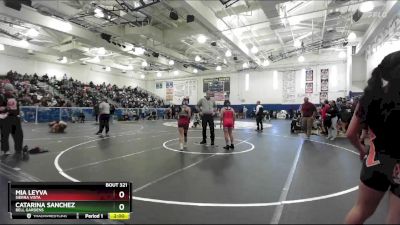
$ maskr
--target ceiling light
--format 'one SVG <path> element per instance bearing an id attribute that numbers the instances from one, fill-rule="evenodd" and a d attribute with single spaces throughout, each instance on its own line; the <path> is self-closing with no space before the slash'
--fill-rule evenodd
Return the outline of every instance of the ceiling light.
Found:
<path id="1" fill-rule="evenodd" d="M 294 42 L 293 46 L 297 48 L 300 48 L 302 45 L 301 41 L 297 39 L 295 40 L 294 41 Z"/>
<path id="2" fill-rule="evenodd" d="M 137 8 L 141 6 L 141 5 L 138 1 L 134 1 L 133 4 L 135 8 Z"/>
<path id="3" fill-rule="evenodd" d="M 140 79 L 144 79 L 145 77 L 145 75 L 143 73 L 140 77 L 142 78 Z"/>
<path id="4" fill-rule="evenodd" d="M 104 55 L 106 54 L 106 51 L 104 47 L 100 47 L 99 49 L 98 47 L 98 54 L 103 56 Z"/>
<path id="5" fill-rule="evenodd" d="M 93 15 L 98 18 L 103 18 L 105 15 L 102 13 L 97 13 Z"/>
<path id="6" fill-rule="evenodd" d="M 60 27 L 56 27 L 56 29 L 62 29 L 60 30 L 65 31 L 67 32 L 72 30 L 72 26 L 69 22 L 61 21 L 60 22 Z"/>
<path id="7" fill-rule="evenodd" d="M 258 53 L 259 49 L 255 46 L 254 46 L 251 48 L 251 52 L 254 54 Z"/>
<path id="8" fill-rule="evenodd" d="M 105 67 L 105 71 L 110 72 L 111 71 L 111 67 L 107 66 Z"/>
<path id="9" fill-rule="evenodd" d="M 195 67 L 193 70 L 193 73 L 198 73 L 198 71 Z"/>
<path id="10" fill-rule="evenodd" d="M 94 16 L 98 18 L 103 18 L 104 16 L 104 14 L 102 10 L 103 9 L 97 8 L 93 11 L 95 12 Z"/>
<path id="11" fill-rule="evenodd" d="M 227 64 L 227 60 L 225 58 L 223 61 L 224 64 Z"/>
<path id="12" fill-rule="evenodd" d="M 356 40 L 357 36 L 354 32 L 351 32 L 348 36 L 348 40 L 351 41 L 352 41 Z"/>
<path id="13" fill-rule="evenodd" d="M 176 76 L 179 75 L 179 71 L 176 70 L 172 73 Z"/>
<path id="14" fill-rule="evenodd" d="M 126 51 L 131 51 L 132 50 L 134 46 L 129 44 L 130 45 L 126 45 L 126 49 L 125 47 Z"/>
<path id="15" fill-rule="evenodd" d="M 149 64 L 145 61 L 143 61 L 141 65 L 143 66 L 141 67 L 147 67 L 148 65 Z"/>
<path id="16" fill-rule="evenodd" d="M 361 4 L 359 10 L 360 8 L 360 11 L 364 13 L 372 11 L 374 8 L 374 3 L 372 1 L 368 1 L 366 2 L 365 2 Z"/>
<path id="17" fill-rule="evenodd" d="M 174 65 L 174 60 L 169 60 L 169 65 L 172 65 L 170 66 Z"/>
<path id="18" fill-rule="evenodd" d="M 221 71 L 222 70 L 221 66 L 217 66 L 216 69 L 217 71 Z"/>
<path id="19" fill-rule="evenodd" d="M 226 57 L 231 57 L 232 56 L 232 52 L 229 50 L 227 50 L 225 54 Z"/>
<path id="20" fill-rule="evenodd" d="M 93 11 L 97 14 L 98 13 L 103 13 L 102 9 L 98 8 L 97 8 Z"/>
<path id="21" fill-rule="evenodd" d="M 300 23 L 299 19 L 294 17 L 289 18 L 287 19 L 288 23 L 292 26 L 296 25 Z"/>
<path id="22" fill-rule="evenodd" d="M 20 44 L 24 47 L 25 47 L 29 46 L 29 42 L 27 40 L 23 39 L 21 41 L 20 39 Z"/>
<path id="23" fill-rule="evenodd" d="M 242 66 L 243 68 L 244 69 L 249 68 L 249 64 L 246 62 L 245 63 L 244 62 Z"/>
<path id="24" fill-rule="evenodd" d="M 269 66 L 270 63 L 269 60 L 264 60 L 264 63 L 263 61 L 262 66 L 266 67 Z"/>
<path id="25" fill-rule="evenodd" d="M 136 47 L 135 49 L 135 53 L 139 55 L 143 55 L 145 51 L 146 50 L 140 47 Z"/>
<path id="26" fill-rule="evenodd" d="M 67 57 L 63 56 L 61 60 L 60 61 L 60 62 L 65 64 L 66 63 L 68 62 Z"/>
<path id="27" fill-rule="evenodd" d="M 298 58 L 298 62 L 304 62 L 305 60 L 304 56 L 299 56 Z"/>
<path id="28" fill-rule="evenodd" d="M 197 39 L 198 42 L 202 44 L 206 42 L 207 38 L 207 37 L 203 35 L 199 35 Z"/>
<path id="29" fill-rule="evenodd" d="M 162 73 L 161 72 L 157 72 L 157 77 L 162 77 Z"/>
<path id="30" fill-rule="evenodd" d="M 39 33 L 36 29 L 32 28 L 27 31 L 27 35 L 31 37 L 36 37 L 40 34 Z"/>
<path id="31" fill-rule="evenodd" d="M 195 58 L 196 63 L 197 62 L 201 61 L 201 57 L 197 55 Z"/>
<path id="32" fill-rule="evenodd" d="M 68 22 L 56 19 L 52 19 L 50 20 L 49 21 L 49 26 L 53 29 L 64 32 L 68 32 L 72 30 L 72 27 L 70 23 Z"/>
<path id="33" fill-rule="evenodd" d="M 341 60 L 342 59 L 346 58 L 346 53 L 344 51 L 340 51 L 342 52 L 339 52 L 338 56 Z"/>
<path id="34" fill-rule="evenodd" d="M 6 48 L 5 47 L 3 44 L 0 44 L 0 51 L 2 51 Z"/>
<path id="35" fill-rule="evenodd" d="M 94 57 L 91 61 L 95 63 L 101 62 L 100 61 L 100 60 L 99 56 Z"/>

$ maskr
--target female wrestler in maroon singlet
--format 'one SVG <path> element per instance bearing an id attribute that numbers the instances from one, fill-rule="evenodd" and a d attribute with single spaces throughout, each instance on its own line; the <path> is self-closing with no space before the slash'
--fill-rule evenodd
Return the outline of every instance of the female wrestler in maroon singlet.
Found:
<path id="1" fill-rule="evenodd" d="M 183 150 L 184 146 L 186 149 L 187 139 L 187 133 L 190 121 L 191 111 L 190 107 L 188 106 L 189 102 L 189 100 L 188 98 L 184 98 L 182 102 L 182 107 L 181 105 L 180 111 L 178 115 L 178 126 L 179 136 L 180 146 L 180 150 Z"/>
<path id="2" fill-rule="evenodd" d="M 222 108 L 221 113 L 221 121 L 220 126 L 223 126 L 225 140 L 226 142 L 226 146 L 224 147 L 223 148 L 227 150 L 232 149 L 234 149 L 233 139 L 233 135 L 232 132 L 234 128 L 235 118 L 235 113 L 234 109 L 230 107 L 230 102 L 229 100 L 225 100 L 224 104 L 224 108 Z M 231 143 L 229 146 L 229 138 Z"/>

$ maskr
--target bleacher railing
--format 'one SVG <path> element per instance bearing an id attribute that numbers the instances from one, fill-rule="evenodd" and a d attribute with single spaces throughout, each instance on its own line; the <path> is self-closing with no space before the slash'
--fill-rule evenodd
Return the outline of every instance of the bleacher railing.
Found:
<path id="1" fill-rule="evenodd" d="M 89 107 L 49 107 L 27 106 L 21 106 L 20 108 L 22 120 L 26 122 L 37 123 L 49 122 L 57 120 L 60 120 L 68 122 L 78 121 L 82 112 L 85 117 L 85 121 L 95 121 L 96 119 L 93 108 Z M 157 119 L 163 119 L 165 110 L 164 108 L 150 108 L 146 109 L 138 108 L 117 108 L 113 115 L 113 119 L 116 120 L 122 119 L 124 115 L 128 115 L 129 119 L 132 119 L 132 116 L 135 115 L 142 119 L 146 118 L 154 112 Z"/>

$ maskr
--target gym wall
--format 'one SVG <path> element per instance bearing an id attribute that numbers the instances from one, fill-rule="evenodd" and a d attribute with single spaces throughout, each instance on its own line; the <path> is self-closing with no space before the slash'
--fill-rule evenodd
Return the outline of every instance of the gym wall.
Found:
<path id="1" fill-rule="evenodd" d="M 166 94 L 166 81 L 197 80 L 197 97 L 196 101 L 205 95 L 203 92 L 203 78 L 226 77 L 230 77 L 230 97 L 231 103 L 236 105 L 243 104 L 254 104 L 258 99 L 264 104 L 282 104 L 283 100 L 282 94 L 282 80 L 283 70 L 277 70 L 278 72 L 277 89 L 274 89 L 274 79 L 273 70 L 266 70 L 264 71 L 252 71 L 229 74 L 219 74 L 204 76 L 199 76 L 187 78 L 175 79 L 164 79 L 153 81 L 153 85 L 150 84 L 148 87 L 150 91 L 164 98 Z M 329 90 L 328 97 L 331 99 L 335 99 L 338 97 L 344 97 L 346 94 L 346 63 L 335 63 L 335 64 L 312 66 L 308 67 L 314 70 L 313 85 L 314 98 L 312 99 L 315 103 L 319 103 L 319 95 L 321 83 L 320 74 L 320 69 L 329 69 Z M 295 71 L 296 101 L 285 104 L 297 104 L 301 103 L 305 95 L 305 71 L 299 69 Z M 245 91 L 245 74 L 249 73 L 249 90 Z M 156 89 L 156 83 L 162 82 L 162 88 Z M 191 98 L 191 104 L 194 102 Z"/>
<path id="2" fill-rule="evenodd" d="M 30 74 L 36 73 L 40 76 L 46 73 L 50 76 L 56 75 L 57 79 L 62 79 L 65 72 L 68 76 L 83 82 L 88 82 L 92 81 L 96 84 L 100 84 L 104 82 L 118 85 L 119 86 L 139 86 L 146 89 L 146 82 L 143 80 L 131 78 L 125 76 L 132 76 L 133 72 L 129 71 L 123 75 L 120 70 L 116 70 L 108 72 L 104 71 L 102 67 L 93 64 L 81 65 L 77 63 L 69 65 L 69 64 L 50 63 L 28 58 L 29 57 L 24 58 L 17 56 L 13 56 L 2 54 L 0 54 L 0 60 L 1 64 L 0 69 L 0 74 L 5 75 L 10 70 L 16 71 L 21 74 L 25 73 Z"/>
<path id="3" fill-rule="evenodd" d="M 375 53 L 374 53 L 367 58 L 366 63 L 366 80 L 368 80 L 369 79 L 374 68 L 378 66 L 385 56 L 396 51 L 400 51 L 400 41 L 393 41 L 391 42 L 386 42 L 381 45 L 377 47 Z"/>

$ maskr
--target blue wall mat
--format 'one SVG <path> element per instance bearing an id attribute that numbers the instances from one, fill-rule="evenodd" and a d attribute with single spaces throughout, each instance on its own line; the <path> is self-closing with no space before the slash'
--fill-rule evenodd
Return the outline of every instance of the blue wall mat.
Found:
<path id="1" fill-rule="evenodd" d="M 81 112 L 83 112 L 85 116 L 86 121 L 95 121 L 95 116 L 92 108 L 80 108 L 76 107 L 66 108 L 54 108 L 40 107 L 37 109 L 38 113 L 38 122 L 49 122 L 57 120 L 72 121 L 72 117 L 78 118 Z M 267 111 L 294 110 L 298 110 L 301 104 L 263 104 L 264 110 Z M 21 107 L 21 111 L 23 112 L 24 120 L 28 122 L 35 122 L 36 118 L 36 107 Z M 256 107 L 256 104 L 248 104 L 244 105 L 232 105 L 236 112 L 242 112 L 244 106 L 246 106 L 248 110 L 247 112 L 247 116 L 251 115 Z M 117 108 L 114 113 L 114 117 L 119 118 L 122 116 L 125 110 L 135 110 L 139 116 L 144 111 L 141 109 L 127 109 Z M 161 108 L 157 110 L 158 118 L 163 118 L 166 110 Z M 194 110 L 194 105 L 189 106 Z M 149 109 L 148 113 L 152 111 L 154 109 Z M 218 106 L 219 109 L 223 106 Z"/>
<path id="2" fill-rule="evenodd" d="M 35 122 L 36 118 L 36 108 L 21 108 L 21 112 L 23 113 L 23 117 L 24 121 L 29 122 Z"/>
<path id="3" fill-rule="evenodd" d="M 38 122 L 48 122 L 58 120 L 60 119 L 60 108 L 44 108 L 40 107 L 39 109 L 38 107 Z"/>

